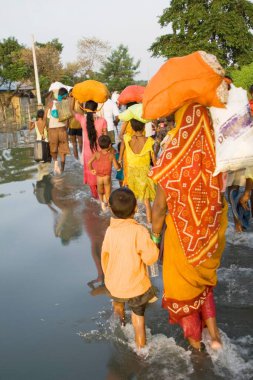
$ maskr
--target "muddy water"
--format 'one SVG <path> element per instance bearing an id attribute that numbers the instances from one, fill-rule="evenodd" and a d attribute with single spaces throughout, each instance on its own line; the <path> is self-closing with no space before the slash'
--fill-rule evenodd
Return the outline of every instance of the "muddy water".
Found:
<path id="1" fill-rule="evenodd" d="M 219 326 L 225 349 L 218 357 L 211 352 L 203 354 L 192 354 L 185 343 L 180 328 L 167 324 L 167 314 L 160 306 L 160 300 L 147 309 L 148 346 L 139 358 L 134 351 L 133 332 L 130 323 L 122 330 L 112 316 L 111 304 L 101 280 L 100 248 L 104 232 L 109 222 L 110 214 L 102 214 L 97 203 L 91 199 L 87 188 L 82 185 L 82 170 L 80 164 L 68 156 L 65 174 L 60 178 L 52 177 L 49 167 L 34 164 L 32 147 L 29 137 L 24 133 L 12 140 L 0 135 L 0 208 L 1 212 L 0 227 L 1 240 L 0 261 L 0 380 L 21 380 L 34 379 L 38 380 L 101 379 L 115 380 L 128 379 L 253 379 L 253 226 L 244 236 L 235 236 L 231 222 L 227 232 L 227 245 L 218 274 L 219 283 L 215 291 Z M 162 291 L 162 283 L 159 277 L 154 283 Z M 144 216 L 141 209 L 136 219 L 143 222 Z M 204 340 L 208 346 L 208 336 L 204 333 Z"/>

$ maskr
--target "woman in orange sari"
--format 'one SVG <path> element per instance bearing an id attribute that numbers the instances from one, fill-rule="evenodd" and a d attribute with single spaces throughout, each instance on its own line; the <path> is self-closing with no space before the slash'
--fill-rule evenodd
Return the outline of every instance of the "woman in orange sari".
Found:
<path id="1" fill-rule="evenodd" d="M 216 323 L 216 319 L 213 289 L 217 282 L 217 276 L 216 271 L 220 264 L 221 256 L 225 246 L 225 233 L 227 225 L 227 206 L 223 204 L 221 192 L 222 182 L 219 176 L 213 177 L 215 166 L 214 133 L 207 110 L 203 105 L 188 103 L 179 109 L 175 115 L 176 126 L 171 141 L 161 157 L 156 164 L 150 175 L 158 185 L 156 198 L 154 202 L 152 216 L 153 239 L 159 241 L 164 221 L 167 225 L 164 238 L 163 272 L 164 292 L 162 306 L 169 311 L 169 321 L 180 325 L 191 346 L 198 350 L 204 348 L 201 342 L 202 328 L 207 325 L 212 341 L 211 345 L 213 349 L 219 349 L 221 345 L 219 333 Z"/>

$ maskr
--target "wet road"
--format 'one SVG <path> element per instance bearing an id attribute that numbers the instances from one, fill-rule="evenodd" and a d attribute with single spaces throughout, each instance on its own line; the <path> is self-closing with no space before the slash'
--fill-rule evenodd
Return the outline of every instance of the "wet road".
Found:
<path id="1" fill-rule="evenodd" d="M 134 353 L 133 332 L 129 323 L 124 329 L 120 328 L 112 316 L 111 305 L 101 280 L 100 249 L 104 232 L 109 222 L 110 214 L 102 214 L 98 204 L 90 198 L 88 189 L 82 185 L 82 167 L 69 156 L 65 173 L 60 179 L 47 174 L 49 168 L 33 163 L 33 149 L 25 133 L 15 138 L 0 136 L 0 202 L 1 218 L 0 223 L 1 239 L 0 262 L 0 301 L 1 305 L 0 322 L 0 380 L 35 380 L 104 379 L 111 380 L 134 379 L 253 379 L 253 225 L 247 234 L 236 236 L 230 222 L 227 234 L 227 245 L 218 274 L 219 283 L 215 291 L 219 327 L 221 331 L 225 348 L 222 355 L 192 354 L 188 351 L 180 329 L 167 323 L 167 313 L 160 308 L 160 300 L 147 309 L 148 340 L 149 344 L 145 354 L 140 358 Z M 162 289 L 161 278 L 155 280 L 155 285 Z M 136 218 L 142 222 L 145 216 L 140 212 Z"/>

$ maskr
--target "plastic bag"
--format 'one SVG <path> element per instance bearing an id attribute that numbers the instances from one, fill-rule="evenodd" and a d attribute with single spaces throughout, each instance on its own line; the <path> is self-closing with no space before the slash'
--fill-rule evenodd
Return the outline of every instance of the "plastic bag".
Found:
<path id="1" fill-rule="evenodd" d="M 231 84 L 231 88 L 229 92 L 228 100 L 226 108 L 222 109 L 214 107 L 209 108 L 212 117 L 215 135 L 216 151 L 216 169 L 213 175 L 216 175 L 221 172 L 233 171 L 246 168 L 253 165 L 253 120 L 251 115 L 246 91 L 242 88 L 238 88 Z"/>

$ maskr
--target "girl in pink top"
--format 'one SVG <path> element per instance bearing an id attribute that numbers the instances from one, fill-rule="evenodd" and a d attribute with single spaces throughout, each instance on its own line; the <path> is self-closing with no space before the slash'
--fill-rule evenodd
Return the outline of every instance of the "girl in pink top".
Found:
<path id="1" fill-rule="evenodd" d="M 72 109 L 72 113 L 76 120 L 81 124 L 83 132 L 83 150 L 82 154 L 83 156 L 84 178 L 84 183 L 89 185 L 93 197 L 98 198 L 97 183 L 96 176 L 89 171 L 88 163 L 94 153 L 98 151 L 99 147 L 97 142 L 99 137 L 104 134 L 107 135 L 107 124 L 105 119 L 101 117 L 97 117 L 95 114 L 98 104 L 91 100 L 90 100 L 85 103 L 85 107 L 86 115 L 84 115 L 77 113 Z"/>
<path id="2" fill-rule="evenodd" d="M 98 140 L 98 144 L 100 151 L 94 153 L 88 163 L 88 167 L 90 172 L 95 176 L 96 176 L 97 182 L 98 195 L 101 203 L 102 210 L 105 211 L 107 207 L 111 191 L 111 178 L 112 164 L 116 170 L 120 170 L 120 167 L 116 160 L 115 156 L 112 152 L 111 141 L 110 137 L 107 135 L 101 135 Z"/>

